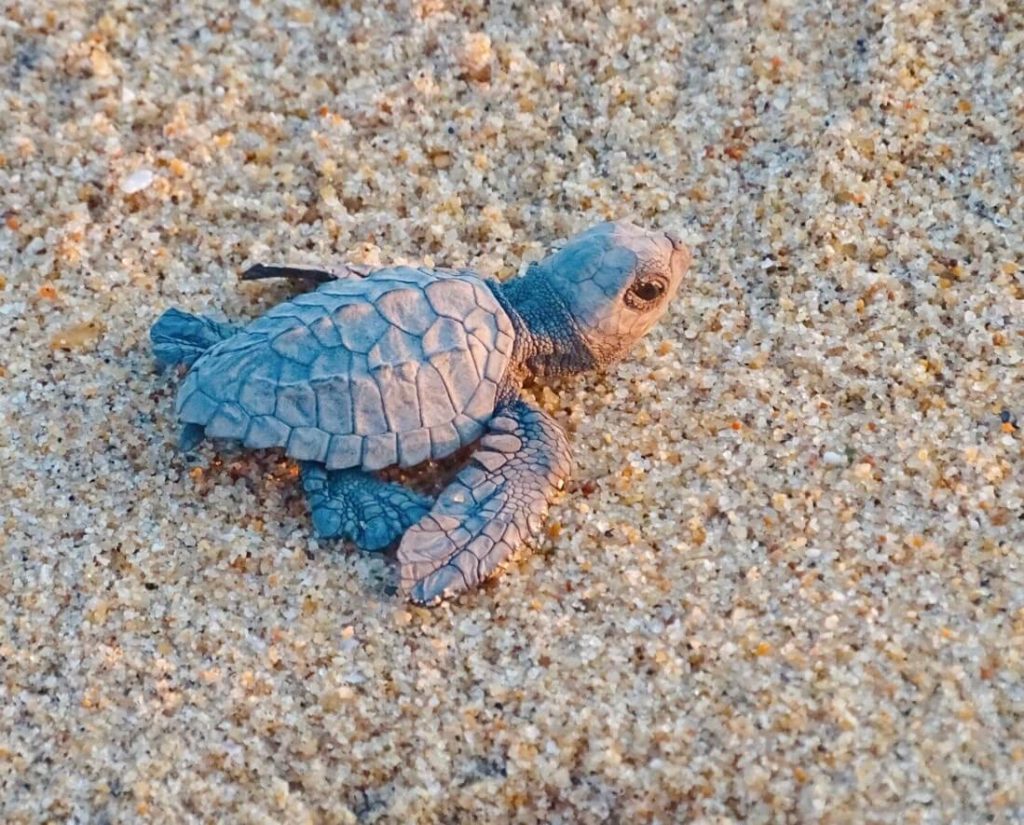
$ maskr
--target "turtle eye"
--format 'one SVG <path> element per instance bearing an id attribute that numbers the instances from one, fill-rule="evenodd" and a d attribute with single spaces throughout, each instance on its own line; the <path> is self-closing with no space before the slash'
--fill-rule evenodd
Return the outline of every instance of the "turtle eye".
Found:
<path id="1" fill-rule="evenodd" d="M 666 285 L 662 280 L 646 280 L 637 282 L 630 287 L 625 296 L 626 304 L 637 309 L 645 309 L 660 298 L 665 293 Z"/>

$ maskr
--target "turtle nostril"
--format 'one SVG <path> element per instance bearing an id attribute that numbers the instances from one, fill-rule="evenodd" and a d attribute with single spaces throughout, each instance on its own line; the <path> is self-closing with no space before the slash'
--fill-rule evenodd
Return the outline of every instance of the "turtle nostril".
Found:
<path id="1" fill-rule="evenodd" d="M 672 245 L 674 249 L 678 250 L 682 250 L 684 247 L 684 245 L 679 237 L 675 233 L 671 232 L 666 232 L 665 235 Z"/>

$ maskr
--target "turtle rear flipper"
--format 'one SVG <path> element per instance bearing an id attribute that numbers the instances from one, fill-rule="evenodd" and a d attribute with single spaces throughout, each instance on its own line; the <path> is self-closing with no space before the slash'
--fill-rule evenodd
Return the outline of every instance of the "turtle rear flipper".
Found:
<path id="1" fill-rule="evenodd" d="M 191 423 L 187 423 L 182 426 L 179 436 L 178 449 L 183 452 L 190 452 L 196 448 L 205 438 L 205 429 L 202 425 Z"/>
<path id="2" fill-rule="evenodd" d="M 164 312 L 151 328 L 150 335 L 155 357 L 159 364 L 173 366 L 181 364 L 190 366 L 207 350 L 216 344 L 238 333 L 238 327 L 208 318 L 190 314 L 173 308 Z"/>

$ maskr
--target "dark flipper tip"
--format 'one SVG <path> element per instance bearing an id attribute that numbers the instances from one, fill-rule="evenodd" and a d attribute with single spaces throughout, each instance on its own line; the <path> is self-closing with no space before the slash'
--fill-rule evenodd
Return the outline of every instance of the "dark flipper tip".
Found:
<path id="1" fill-rule="evenodd" d="M 205 436 L 205 431 L 203 426 L 195 423 L 187 423 L 182 428 L 179 437 L 179 449 L 183 452 L 191 452 L 201 443 Z"/>
<path id="2" fill-rule="evenodd" d="M 263 264 L 255 264 L 244 271 L 239 279 L 247 281 L 274 278 L 297 278 L 318 283 L 324 283 L 338 279 L 338 275 L 327 271 L 300 267 L 267 265 Z"/>

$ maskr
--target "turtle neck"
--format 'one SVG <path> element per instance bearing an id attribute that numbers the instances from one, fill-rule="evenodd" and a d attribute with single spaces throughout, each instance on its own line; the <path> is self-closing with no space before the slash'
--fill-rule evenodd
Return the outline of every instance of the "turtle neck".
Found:
<path id="1" fill-rule="evenodd" d="M 593 351 L 575 320 L 569 312 L 564 301 L 548 283 L 543 270 L 534 263 L 525 274 L 494 286 L 495 295 L 515 327 L 516 337 L 513 353 L 513 362 L 520 370 L 536 377 L 551 377 L 576 374 L 599 367 L 602 361 Z"/>

